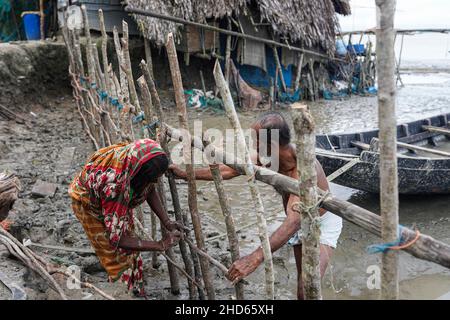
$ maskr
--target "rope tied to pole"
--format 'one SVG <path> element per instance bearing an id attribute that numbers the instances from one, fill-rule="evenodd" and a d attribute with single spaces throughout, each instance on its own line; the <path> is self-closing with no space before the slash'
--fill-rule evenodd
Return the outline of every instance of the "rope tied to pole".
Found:
<path id="1" fill-rule="evenodd" d="M 303 212 L 307 213 L 311 220 L 311 224 L 310 227 L 312 231 L 315 227 L 320 227 L 320 216 L 313 218 L 311 214 L 312 211 L 317 210 L 321 207 L 323 202 L 331 193 L 327 190 L 326 193 L 319 197 L 318 201 L 313 205 L 311 206 L 307 206 L 302 202 L 301 201 L 293 203 L 292 208 L 292 210 L 300 214 Z"/>
<path id="2" fill-rule="evenodd" d="M 386 243 L 376 244 L 371 245 L 367 247 L 367 252 L 370 254 L 383 253 L 388 251 L 389 250 L 402 250 L 407 248 L 413 245 L 419 238 L 421 234 L 419 230 L 417 229 L 416 228 L 416 233 L 414 238 L 411 240 L 405 243 L 403 242 L 407 239 L 403 239 L 402 232 L 402 228 L 404 228 L 403 226 L 399 225 L 398 230 L 398 237 L 396 241 Z"/>

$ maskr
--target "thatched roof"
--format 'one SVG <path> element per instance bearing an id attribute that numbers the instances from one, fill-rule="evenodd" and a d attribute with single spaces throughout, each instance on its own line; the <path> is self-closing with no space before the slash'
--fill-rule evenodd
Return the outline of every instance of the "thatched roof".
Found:
<path id="1" fill-rule="evenodd" d="M 348 0 L 216 0 L 126 0 L 130 7 L 148 10 L 197 22 L 206 22 L 206 19 L 217 19 L 232 15 L 247 14 L 251 11 L 259 15 L 262 19 L 270 24 L 274 35 L 286 37 L 290 42 L 308 48 L 315 48 L 325 51 L 330 55 L 334 54 L 335 33 L 338 26 L 336 12 L 345 14 L 349 13 Z M 145 37 L 156 42 L 159 46 L 164 44 L 168 32 L 176 33 L 177 25 L 171 22 L 149 17 L 134 15 Z"/>

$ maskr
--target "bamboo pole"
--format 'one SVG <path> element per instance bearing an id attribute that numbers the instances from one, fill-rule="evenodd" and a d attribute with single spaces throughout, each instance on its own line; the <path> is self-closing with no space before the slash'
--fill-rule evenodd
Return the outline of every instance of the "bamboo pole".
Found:
<path id="1" fill-rule="evenodd" d="M 302 65 L 303 65 L 304 53 L 300 54 L 300 55 L 298 63 L 296 76 L 294 88 L 294 92 L 296 92 L 299 88 L 300 81 L 301 77 Z"/>
<path id="2" fill-rule="evenodd" d="M 169 162 L 172 163 L 171 155 L 167 143 L 165 132 L 161 125 L 164 121 L 164 114 L 156 87 L 155 83 L 147 66 L 145 61 L 141 61 L 140 66 L 151 94 L 152 101 L 154 105 L 159 122 L 158 128 L 159 127 L 164 135 L 161 139 L 161 145 L 169 159 Z M 172 172 L 168 172 L 167 175 L 175 214 L 177 221 L 187 225 L 189 224 L 188 218 L 186 212 L 181 209 L 180 201 L 175 179 Z M 195 277 L 197 282 L 201 282 L 201 269 L 198 255 L 191 248 L 190 250 L 192 261 L 192 267 L 189 266 L 189 258 L 186 257 L 186 267 L 188 272 L 193 268 Z M 199 300 L 205 300 L 205 294 L 202 288 L 198 287 Z M 186 236 L 190 241 L 191 237 L 190 232 L 186 232 Z M 183 256 L 185 254 L 181 251 Z"/>
<path id="3" fill-rule="evenodd" d="M 227 35 L 226 41 L 225 58 L 225 78 L 228 85 L 229 83 L 231 66 L 230 64 L 231 54 L 231 39 L 232 41 L 231 35 Z M 231 22 L 229 17 L 227 21 L 228 22 L 227 25 L 228 30 L 231 30 Z"/>
<path id="4" fill-rule="evenodd" d="M 299 179 L 299 186 L 306 186 L 304 187 L 299 187 L 299 197 L 301 202 L 299 206 L 301 217 L 302 245 L 302 272 L 301 274 L 305 299 L 310 300 L 322 300 L 321 285 L 320 262 L 320 218 L 317 204 L 318 200 L 317 191 L 317 176 L 315 163 L 316 159 L 315 154 L 315 134 L 314 129 L 315 125 L 306 105 L 298 103 L 292 105 L 292 111 L 293 121 L 296 137 L 297 165 L 297 171 Z"/>
<path id="5" fill-rule="evenodd" d="M 189 141 L 187 138 L 188 142 L 184 144 L 183 149 L 187 175 L 188 185 L 188 205 L 190 210 L 192 222 L 194 227 L 194 232 L 198 248 L 204 251 L 204 237 L 201 225 L 197 204 L 197 191 L 195 179 L 195 173 L 193 165 L 193 155 Z M 181 128 L 189 135 L 189 129 L 187 119 L 187 113 L 186 104 L 182 82 L 175 45 L 172 34 L 170 33 L 167 41 L 166 46 L 172 78 L 179 121 Z M 214 288 L 209 268 L 209 263 L 204 257 L 200 257 L 200 262 L 204 283 L 209 301 L 210 300 L 215 300 L 215 295 Z"/>
<path id="6" fill-rule="evenodd" d="M 287 89 L 283 73 L 281 64 L 279 58 L 278 51 L 276 46 L 272 46 L 274 58 L 276 64 L 277 70 L 280 76 L 280 79 L 283 89 L 284 92 L 287 92 Z M 276 73 L 276 77 L 278 76 Z"/>
<path id="7" fill-rule="evenodd" d="M 151 48 L 150 41 L 146 38 L 144 38 L 144 42 L 145 58 L 147 64 L 148 70 L 152 78 L 153 79 L 154 79 L 153 66 L 153 62 Z"/>
<path id="8" fill-rule="evenodd" d="M 123 65 L 124 69 L 127 79 L 129 87 L 130 97 L 131 103 L 136 109 L 136 113 L 139 114 L 141 110 L 139 101 L 135 85 L 132 71 L 130 55 L 129 50 L 129 41 L 128 24 L 123 20 L 123 35 L 121 41 L 122 45 L 123 59 L 124 64 Z"/>
<path id="9" fill-rule="evenodd" d="M 240 258 L 239 245 L 238 239 L 234 222 L 232 211 L 227 194 L 226 194 L 223 183 L 223 179 L 219 169 L 219 164 L 215 163 L 209 164 L 209 166 L 214 182 L 218 196 L 223 216 L 224 216 L 225 220 L 226 227 L 232 262 L 236 261 Z M 242 281 L 235 284 L 236 298 L 239 300 L 244 300 L 244 287 Z M 205 148 L 208 145 L 204 141 Z"/>
<path id="10" fill-rule="evenodd" d="M 319 189 L 318 192 L 321 199 L 321 207 L 328 211 L 332 212 L 377 236 L 381 238 L 381 220 L 380 216 L 347 201 L 336 198 L 332 195 L 324 191 Z M 435 263 L 450 269 L 450 245 L 437 240 L 427 235 L 421 233 L 416 241 L 402 250 L 412 255 L 417 258 Z M 263 182 L 276 187 L 281 191 L 287 193 L 297 195 L 299 194 L 299 184 L 298 180 L 292 178 L 278 173 L 264 167 L 254 166 L 256 180 Z M 214 149 L 216 159 L 239 172 L 241 174 L 245 174 L 245 165 L 238 162 L 232 155 L 223 153 L 221 150 Z M 402 238 L 406 244 L 417 236 L 416 232 L 406 227 L 402 227 L 401 232 Z M 168 135 L 175 139 L 182 140 L 182 132 L 165 124 L 164 125 Z M 192 137 L 191 143 L 197 149 L 204 150 L 203 141 L 197 137 Z"/>
<path id="11" fill-rule="evenodd" d="M 120 90 L 119 101 L 122 100 L 123 110 L 120 111 L 119 116 L 119 124 L 121 129 L 126 135 L 131 137 L 132 133 L 131 126 L 131 122 L 129 118 L 129 100 L 130 96 L 128 86 L 127 78 L 126 74 L 124 70 L 121 66 L 125 66 L 124 56 L 120 39 L 117 28 L 114 25 L 113 31 L 114 41 L 116 53 L 118 61 L 119 68 Z"/>
<path id="12" fill-rule="evenodd" d="M 145 76 L 138 79 L 138 84 L 141 90 L 143 101 L 145 116 L 148 121 L 153 121 L 156 117 L 154 116 L 152 102 L 150 92 L 146 81 L 145 80 Z M 172 188 L 176 188 L 175 181 L 171 172 L 167 173 L 171 175 L 173 180 L 172 183 L 169 180 L 169 185 L 172 197 L 172 202 L 174 209 L 176 220 L 182 224 L 185 224 L 182 218 L 181 207 L 179 203 L 178 192 Z M 186 271 L 192 279 L 194 275 L 193 266 L 188 251 L 185 241 L 182 238 L 179 243 L 180 250 L 186 270 Z M 169 160 L 169 163 L 171 163 L 171 158 L 168 146 L 164 135 L 159 141 L 160 144 Z M 191 299 L 195 299 L 195 287 L 193 282 L 188 279 L 188 285 L 190 297 Z M 148 73 L 147 77 L 151 76 L 148 68 L 145 63 L 141 62 L 141 66 L 143 73 L 149 72 Z M 175 198 L 175 202 L 173 194 L 176 193 Z"/>
<path id="13" fill-rule="evenodd" d="M 378 113 L 380 148 L 380 208 L 382 220 L 382 238 L 385 243 L 396 241 L 399 237 L 398 228 L 399 219 L 398 212 L 398 182 L 397 163 L 395 101 L 396 86 L 395 81 L 394 20 L 396 0 L 376 0 L 377 11 L 376 50 L 378 61 L 377 69 L 378 79 Z M 382 254 L 381 293 L 382 299 L 398 299 L 399 292 L 398 265 L 398 251 L 390 250 Z"/>
<path id="14" fill-rule="evenodd" d="M 40 24 L 40 38 L 41 40 L 45 40 L 45 30 L 44 26 L 45 22 L 44 5 L 44 0 L 39 0 L 39 6 Z"/>
<path id="15" fill-rule="evenodd" d="M 178 275 L 175 269 L 175 266 L 172 265 L 168 259 L 167 264 L 170 282 L 171 288 L 171 292 L 177 296 L 180 292 L 180 288 Z M 157 189 L 159 197 L 160 197 L 161 203 L 165 211 L 167 212 L 167 202 L 166 200 L 164 186 L 162 178 L 159 178 L 157 184 Z M 168 248 L 165 253 L 171 260 L 175 260 L 173 248 Z M 161 221 L 160 220 L 160 229 L 163 238 L 168 233 Z"/>
<path id="16" fill-rule="evenodd" d="M 274 298 L 274 276 L 272 255 L 267 228 L 267 224 L 264 215 L 264 208 L 254 175 L 254 170 L 249 151 L 246 145 L 244 135 L 237 115 L 229 88 L 222 73 L 219 62 L 217 60 L 214 69 L 214 75 L 216 83 L 221 95 L 226 113 L 237 135 L 239 149 L 244 151 L 245 161 L 245 173 L 248 178 L 248 182 L 255 208 L 258 221 L 259 238 L 261 242 L 264 258 L 266 282 L 266 294 L 268 299 L 273 300 Z"/>
<path id="17" fill-rule="evenodd" d="M 402 142 L 396 141 L 396 146 L 401 147 L 409 150 L 413 150 L 425 152 L 427 153 L 434 154 L 444 157 L 450 157 L 450 152 L 443 151 L 435 149 L 428 148 Z M 381 135 L 379 140 L 379 138 L 372 138 L 372 143 L 376 143 L 381 142 Z M 380 150 L 381 152 L 381 147 Z"/>

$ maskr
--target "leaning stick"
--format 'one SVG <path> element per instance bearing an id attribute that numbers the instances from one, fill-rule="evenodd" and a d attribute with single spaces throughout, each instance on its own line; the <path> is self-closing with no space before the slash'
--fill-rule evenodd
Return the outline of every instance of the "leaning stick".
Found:
<path id="1" fill-rule="evenodd" d="M 218 196 L 221 208 L 225 221 L 232 262 L 237 261 L 240 257 L 239 246 L 238 239 L 235 226 L 231 208 L 228 197 L 225 191 L 223 183 L 223 179 L 219 169 L 219 164 L 215 163 L 209 164 L 209 166 L 214 182 Z M 244 288 L 242 282 L 239 282 L 235 284 L 236 298 L 239 300 L 244 300 Z M 207 146 L 204 141 L 205 147 Z"/>
<path id="2" fill-rule="evenodd" d="M 297 69 L 296 77 L 295 79 L 294 92 L 296 92 L 299 88 L 301 76 L 302 67 L 303 63 L 304 55 L 305 54 L 301 53 L 299 59 Z"/>
<path id="3" fill-rule="evenodd" d="M 26 255 L 26 261 L 30 261 L 30 265 L 29 263 L 28 266 L 40 274 L 43 278 L 47 280 L 55 290 L 60 295 L 63 300 L 67 300 L 67 297 L 62 289 L 56 281 L 51 276 L 42 266 L 30 252 L 32 251 L 27 248 L 8 232 L 2 228 L 0 228 L 0 235 L 4 237 L 9 242 L 11 246 L 18 247 L 17 253 L 21 255 Z"/>
<path id="4" fill-rule="evenodd" d="M 319 212 L 316 204 L 318 199 L 317 192 L 317 176 L 315 163 L 316 159 L 315 154 L 315 143 L 314 122 L 305 104 L 295 103 L 292 107 L 293 122 L 296 136 L 297 164 L 297 170 L 299 181 L 299 195 L 301 203 L 299 203 L 299 212 L 301 216 L 302 246 L 302 271 L 301 276 L 306 300 L 322 300 L 321 287 L 320 262 L 320 237 Z"/>
<path id="5" fill-rule="evenodd" d="M 131 103 L 136 109 L 136 114 L 140 113 L 141 111 L 136 89 L 134 82 L 131 64 L 129 49 L 129 41 L 128 24 L 123 20 L 123 34 L 121 42 L 122 43 L 123 59 L 124 64 L 121 66 L 125 68 L 125 73 L 128 81 Z"/>
<path id="6" fill-rule="evenodd" d="M 219 269 L 222 273 L 226 275 L 228 272 L 228 268 L 224 265 L 212 257 L 204 251 L 199 248 L 193 243 L 190 240 L 186 239 L 186 241 L 189 245 L 189 246 L 195 250 L 198 254 L 206 259 Z"/>
<path id="7" fill-rule="evenodd" d="M 188 184 L 188 204 L 190 211 L 197 245 L 201 250 L 205 247 L 203 234 L 197 204 L 197 192 L 194 168 L 192 163 L 193 157 L 190 142 L 183 145 L 183 151 L 186 168 Z M 172 33 L 169 33 L 166 45 L 174 89 L 176 104 L 178 112 L 179 123 L 183 130 L 189 135 L 189 129 L 187 119 L 187 111 L 182 82 L 175 45 Z M 204 283 L 209 300 L 215 300 L 215 294 L 208 261 L 204 257 L 200 258 L 200 262 Z"/>
<path id="8" fill-rule="evenodd" d="M 245 142 L 245 138 L 235 109 L 231 93 L 222 72 L 219 62 L 216 61 L 214 72 L 215 81 L 221 95 L 226 113 L 237 135 L 238 145 L 240 149 L 244 151 L 245 161 L 244 171 L 247 176 L 250 190 L 256 211 L 258 222 L 259 236 L 261 243 L 265 263 L 266 289 L 267 299 L 274 300 L 274 274 L 272 256 L 266 221 L 264 217 L 264 208 L 259 190 L 256 184 L 255 173 L 248 148 Z"/>
<path id="9" fill-rule="evenodd" d="M 160 100 L 153 77 L 150 71 L 151 69 L 143 59 L 140 64 L 141 69 L 151 94 L 151 99 L 160 124 L 158 126 L 161 130 L 161 123 L 164 123 L 165 119 Z M 173 174 L 170 170 L 167 174 L 176 220 L 184 225 L 188 225 L 188 218 L 186 213 L 181 208 L 176 182 Z M 191 255 L 192 259 L 189 258 L 187 254 L 187 247 L 182 239 L 180 249 L 186 269 L 189 274 L 195 274 L 198 283 L 201 281 L 199 260 L 197 254 L 191 249 Z M 160 139 L 161 145 L 169 160 L 169 163 L 172 163 L 171 155 L 167 143 L 166 136 L 163 129 L 162 131 L 162 135 Z M 199 287 L 199 298 L 204 300 L 204 293 Z M 191 238 L 189 231 L 186 235 L 190 240 Z"/>
<path id="10" fill-rule="evenodd" d="M 153 113 L 153 107 L 150 92 L 144 77 L 140 77 L 138 80 L 138 84 L 141 90 L 145 117 L 148 120 L 152 122 L 155 117 Z M 193 276 L 194 275 L 192 262 L 190 258 L 186 244 L 182 238 L 179 243 L 180 251 L 187 271 L 189 275 Z M 176 187 L 175 183 L 171 184 L 169 180 L 169 182 L 172 198 L 172 200 L 176 218 L 177 221 L 183 224 L 181 209 L 178 197 L 178 193 L 175 189 L 176 195 L 176 202 L 173 195 L 174 191 L 173 188 L 177 188 Z M 158 141 L 165 152 L 169 160 L 169 163 L 171 163 L 171 159 L 168 147 L 166 141 L 165 136 L 163 136 Z M 195 295 L 195 288 L 193 284 L 189 281 L 188 282 L 189 291 L 191 299 L 194 299 Z M 143 73 L 149 72 L 147 67 L 144 65 Z M 169 172 L 174 182 L 173 174 Z M 142 68 L 142 62 L 141 65 Z"/>
<path id="11" fill-rule="evenodd" d="M 287 92 L 287 88 L 284 77 L 283 72 L 279 58 L 278 52 L 276 46 L 272 46 L 273 50 L 274 60 L 275 60 L 277 69 L 280 76 L 280 78 L 284 93 L 285 92 Z M 277 77 L 278 75 L 276 74 L 275 76 Z"/>

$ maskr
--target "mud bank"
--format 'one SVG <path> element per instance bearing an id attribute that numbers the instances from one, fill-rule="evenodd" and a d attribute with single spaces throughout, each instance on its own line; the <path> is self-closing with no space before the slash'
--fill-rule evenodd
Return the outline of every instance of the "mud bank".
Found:
<path id="1" fill-rule="evenodd" d="M 51 95 L 55 96 L 61 94 L 61 90 L 65 90 L 69 93 L 69 86 L 67 70 L 68 61 L 65 46 L 61 43 L 46 41 L 31 41 L 29 42 L 18 42 L 4 43 L 0 44 L 0 103 L 21 108 L 26 102 L 43 100 L 45 96 Z"/>

